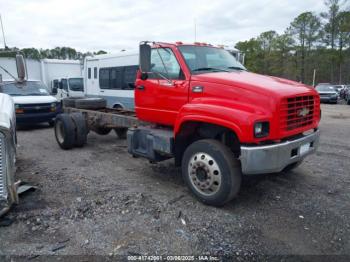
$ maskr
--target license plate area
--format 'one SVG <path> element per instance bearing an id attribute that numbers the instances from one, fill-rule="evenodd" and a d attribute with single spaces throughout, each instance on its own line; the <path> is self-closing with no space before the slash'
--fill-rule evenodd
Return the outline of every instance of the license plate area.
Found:
<path id="1" fill-rule="evenodd" d="M 305 154 L 310 151 L 311 145 L 311 143 L 307 143 L 302 145 L 301 144 L 299 151 L 299 153 L 301 156 Z"/>

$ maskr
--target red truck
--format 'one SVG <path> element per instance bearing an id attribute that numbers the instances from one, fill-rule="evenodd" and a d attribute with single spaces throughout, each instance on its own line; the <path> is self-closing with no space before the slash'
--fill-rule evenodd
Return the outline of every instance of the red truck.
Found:
<path id="1" fill-rule="evenodd" d="M 71 148 L 82 135 L 80 146 L 86 142 L 86 132 L 78 131 L 92 129 L 101 134 L 101 130 L 115 128 L 120 136 L 129 128 L 127 132 L 128 151 L 131 155 L 148 158 L 152 163 L 175 157 L 175 164 L 181 166 L 184 181 L 196 197 L 206 204 L 220 206 L 233 199 L 240 190 L 242 175 L 278 172 L 296 167 L 309 154 L 315 152 L 319 142 L 319 133 L 318 126 L 321 115 L 319 94 L 312 87 L 292 81 L 275 77 L 261 75 L 249 72 L 226 50 L 206 44 L 197 43 L 193 44 L 149 42 L 140 42 L 140 62 L 135 85 L 135 113 L 117 109 L 92 109 L 81 106 L 77 108 L 65 107 L 66 114 L 57 117 L 55 129 L 56 139 L 62 148 Z"/>

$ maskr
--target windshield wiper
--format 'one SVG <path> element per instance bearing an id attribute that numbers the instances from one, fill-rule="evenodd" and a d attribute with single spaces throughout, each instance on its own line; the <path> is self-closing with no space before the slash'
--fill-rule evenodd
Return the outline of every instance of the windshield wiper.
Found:
<path id="1" fill-rule="evenodd" d="M 233 66 L 229 66 L 231 67 L 227 67 L 228 69 L 241 70 L 246 70 L 244 68 Z"/>
<path id="2" fill-rule="evenodd" d="M 228 70 L 220 68 L 206 67 L 201 67 L 203 68 L 198 68 L 191 71 L 209 71 L 213 70 L 218 71 L 231 72 Z"/>

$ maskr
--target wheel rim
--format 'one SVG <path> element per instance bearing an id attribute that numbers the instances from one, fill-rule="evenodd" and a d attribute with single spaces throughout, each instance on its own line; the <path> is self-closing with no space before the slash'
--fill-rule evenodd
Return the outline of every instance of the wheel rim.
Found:
<path id="1" fill-rule="evenodd" d="M 193 187 L 201 194 L 209 196 L 213 195 L 219 191 L 221 184 L 221 175 L 222 177 L 221 171 L 215 159 L 206 153 L 195 153 L 191 158 L 188 165 L 188 170 L 189 178 Z"/>
<path id="2" fill-rule="evenodd" d="M 56 136 L 59 143 L 62 144 L 64 141 L 64 129 L 62 121 L 57 121 L 56 125 L 55 126 Z"/>

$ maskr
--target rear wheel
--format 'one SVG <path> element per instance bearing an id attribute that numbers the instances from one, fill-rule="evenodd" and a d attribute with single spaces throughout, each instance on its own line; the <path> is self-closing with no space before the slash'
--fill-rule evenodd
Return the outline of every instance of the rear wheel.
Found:
<path id="1" fill-rule="evenodd" d="M 73 121 L 69 115 L 70 114 L 60 114 L 56 117 L 54 129 L 56 140 L 60 147 L 65 150 L 73 148 L 75 144 L 75 126 Z"/>
<path id="2" fill-rule="evenodd" d="M 230 149 L 218 141 L 210 139 L 206 139 L 197 141 L 190 145 L 186 150 L 183 156 L 182 165 L 182 173 L 185 182 L 195 196 L 201 201 L 206 204 L 217 206 L 221 206 L 234 198 L 238 194 L 241 184 L 242 175 L 239 161 L 234 156 Z"/>
<path id="3" fill-rule="evenodd" d="M 85 119 L 82 113 L 76 112 L 78 113 L 71 113 L 70 115 L 75 125 L 75 146 L 79 147 L 83 147 L 86 144 L 87 140 L 88 129 L 86 123 Z"/>
<path id="4" fill-rule="evenodd" d="M 99 109 L 106 108 L 107 104 L 106 100 L 102 98 L 86 98 L 82 99 L 79 99 L 75 101 L 75 107 L 81 109 Z"/>

